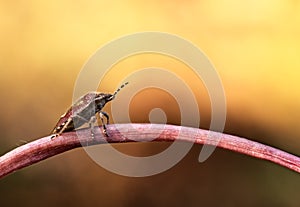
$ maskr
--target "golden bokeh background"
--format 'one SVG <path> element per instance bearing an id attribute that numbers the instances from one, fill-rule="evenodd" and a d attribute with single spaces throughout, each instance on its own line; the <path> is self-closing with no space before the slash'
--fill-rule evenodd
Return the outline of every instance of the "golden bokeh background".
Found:
<path id="1" fill-rule="evenodd" d="M 2 154 L 28 141 L 47 135 L 55 124 L 58 118 L 71 103 L 74 83 L 83 65 L 98 48 L 118 37 L 137 32 L 150 31 L 160 31 L 178 35 L 190 41 L 203 50 L 215 66 L 223 83 L 227 101 L 227 119 L 224 132 L 245 137 L 283 149 L 300 156 L 300 131 L 298 127 L 300 115 L 300 2 L 296 0 L 252 0 L 240 1 L 236 0 L 224 1 L 209 0 L 191 1 L 87 1 L 30 1 L 0 1 L 0 57 L 1 133 L 0 150 Z M 194 146 L 190 153 L 175 167 L 161 174 L 145 178 L 129 178 L 116 175 L 108 172 L 94 163 L 82 149 L 73 150 L 17 172 L 1 180 L 0 185 L 0 204 L 31 206 L 99 205 L 108 206 L 162 205 L 187 206 L 299 206 L 300 178 L 298 174 L 267 162 L 219 149 L 204 163 L 198 163 L 197 158 L 201 146 Z M 128 74 L 142 68 L 151 66 L 167 68 L 182 77 L 192 89 L 200 106 L 201 118 L 200 128 L 208 128 L 210 119 L 210 106 L 209 97 L 201 81 L 196 78 L 186 65 L 172 58 L 160 55 L 145 54 L 130 57 L 113 66 L 99 87 L 99 91 L 113 91 Z M 148 114 L 152 107 L 159 107 L 165 109 L 169 123 L 180 124 L 179 111 L 172 97 L 160 91 L 146 90 L 137 95 L 130 106 L 130 115 L 133 122 L 148 122 Z M 131 152 L 154 152 L 167 146 L 159 143 L 117 145 L 120 150 Z M 153 101 L 150 96 L 158 98 Z M 110 111 L 108 104 L 106 111 Z"/>

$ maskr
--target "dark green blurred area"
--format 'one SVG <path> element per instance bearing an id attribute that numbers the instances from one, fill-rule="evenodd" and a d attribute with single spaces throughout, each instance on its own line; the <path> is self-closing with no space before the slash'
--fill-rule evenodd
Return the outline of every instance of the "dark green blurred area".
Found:
<path id="1" fill-rule="evenodd" d="M 147 3 L 136 1 L 109 3 L 101 1 L 82 2 L 56 1 L 0 2 L 0 98 L 0 151 L 1 155 L 18 146 L 35 139 L 48 135 L 53 128 L 61 114 L 69 107 L 72 101 L 73 88 L 80 70 L 87 59 L 102 45 L 122 35 L 142 31 L 161 31 L 177 34 L 191 41 L 201 48 L 213 62 L 223 82 L 227 100 L 227 119 L 224 132 L 244 137 L 274 146 L 299 156 L 300 152 L 299 109 L 300 99 L 299 80 L 300 28 L 299 1 L 257 1 L 233 1 L 229 3 L 214 1 L 154 1 Z M 0 206 L 176 206 L 300 206 L 300 176 L 296 173 L 272 163 L 221 149 L 217 149 L 207 161 L 199 164 L 198 157 L 202 146 L 194 146 L 187 156 L 174 167 L 163 173 L 154 176 L 142 178 L 132 178 L 120 176 L 107 171 L 93 162 L 82 148 L 73 150 L 16 172 L 0 180 Z M 151 155 L 169 144 L 163 143 L 130 143 L 116 146 L 122 151 L 144 151 Z M 142 93 L 130 113 L 133 122 L 148 122 L 148 115 Z M 196 97 L 201 107 L 201 128 L 209 129 L 210 117 L 207 94 L 201 93 Z M 180 124 L 177 113 L 167 114 L 169 123 Z M 118 86 L 114 83 L 101 86 L 102 91 L 111 91 Z M 157 100 L 158 105 L 168 107 L 168 102 Z M 114 76 L 120 75 L 118 70 Z M 154 104 L 146 106 L 158 107 Z M 110 112 L 108 105 L 105 110 Z"/>

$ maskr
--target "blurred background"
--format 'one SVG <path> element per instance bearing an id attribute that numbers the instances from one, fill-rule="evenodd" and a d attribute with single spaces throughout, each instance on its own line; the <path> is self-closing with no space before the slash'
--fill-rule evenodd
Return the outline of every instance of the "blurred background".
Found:
<path id="1" fill-rule="evenodd" d="M 244 137 L 274 146 L 299 156 L 300 152 L 300 131 L 298 125 L 300 114 L 299 106 L 300 102 L 300 0 L 239 0 L 221 1 L 212 0 L 188 1 L 78 1 L 30 1 L 0 1 L 0 95 L 1 99 L 0 116 L 0 153 L 3 154 L 14 148 L 27 142 L 49 134 L 60 116 L 71 105 L 74 84 L 83 65 L 98 48 L 118 37 L 135 32 L 156 31 L 172 33 L 187 39 L 203 50 L 215 66 L 223 83 L 227 101 L 227 118 L 224 132 Z M 265 161 L 259 160 L 218 148 L 205 163 L 197 163 L 201 146 L 194 146 L 185 158 L 173 168 L 161 174 L 144 178 L 132 178 L 120 176 L 107 171 L 96 164 L 89 158 L 83 149 L 76 149 L 21 170 L 0 180 L 0 201 L 3 206 L 130 206 L 157 206 L 161 205 L 186 206 L 299 206 L 300 175 Z M 200 91 L 196 95 L 201 115 L 200 128 L 209 129 L 210 117 L 210 102 L 209 97 L 201 81 L 195 80 L 188 67 L 178 61 L 166 56 L 145 54 L 131 57 L 115 65 L 99 87 L 99 91 L 112 92 L 128 74 L 140 68 L 152 66 L 163 67 L 176 72 L 189 83 L 193 91 Z M 132 122 L 149 122 L 149 112 L 153 108 L 159 107 L 165 110 L 168 122 L 172 124 L 180 124 L 180 113 L 173 98 L 162 91 L 151 89 L 140 92 L 134 98 L 130 106 L 130 115 Z M 133 143 L 115 146 L 121 151 L 142 156 L 153 154 L 169 145 L 162 143 Z M 159 97 L 154 101 L 146 100 L 150 96 Z M 110 112 L 110 105 L 106 105 L 105 111 Z"/>

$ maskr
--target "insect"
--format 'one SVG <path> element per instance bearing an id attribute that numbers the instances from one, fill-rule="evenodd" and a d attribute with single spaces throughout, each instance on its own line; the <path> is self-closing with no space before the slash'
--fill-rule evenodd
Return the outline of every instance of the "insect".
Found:
<path id="1" fill-rule="evenodd" d="M 105 135 L 108 136 L 106 130 L 106 126 L 102 117 L 105 116 L 107 121 L 106 124 L 109 124 L 109 117 L 107 113 L 103 111 L 101 111 L 105 104 L 114 99 L 117 94 L 124 86 L 128 84 L 128 82 L 120 86 L 113 94 L 97 92 L 90 92 L 81 97 L 68 109 L 66 113 L 61 116 L 55 127 L 52 132 L 53 136 L 50 138 L 52 139 L 62 134 L 62 133 L 71 131 L 75 129 L 75 126 L 79 127 L 88 122 L 91 130 L 92 138 L 94 135 L 93 130 L 96 119 L 96 114 L 98 113 L 100 117 Z"/>

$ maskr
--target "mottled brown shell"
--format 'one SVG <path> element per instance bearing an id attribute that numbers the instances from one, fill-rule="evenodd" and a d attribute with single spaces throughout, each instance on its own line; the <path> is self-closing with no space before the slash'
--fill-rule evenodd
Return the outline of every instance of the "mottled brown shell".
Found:
<path id="1" fill-rule="evenodd" d="M 79 113 L 88 105 L 95 99 L 95 97 L 100 95 L 103 93 L 95 92 L 90 92 L 81 97 L 75 102 L 73 106 L 68 109 L 67 112 L 62 115 L 52 131 L 52 133 L 57 133 L 58 126 L 59 127 L 60 127 L 65 123 L 67 122 L 69 118 L 72 118 L 73 114 L 75 114 Z"/>

